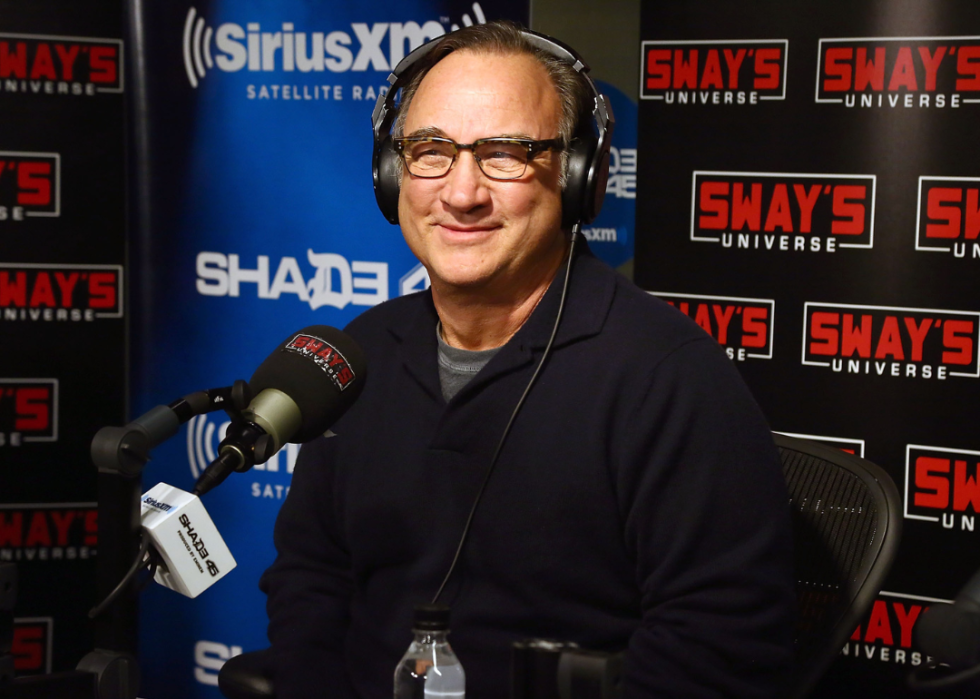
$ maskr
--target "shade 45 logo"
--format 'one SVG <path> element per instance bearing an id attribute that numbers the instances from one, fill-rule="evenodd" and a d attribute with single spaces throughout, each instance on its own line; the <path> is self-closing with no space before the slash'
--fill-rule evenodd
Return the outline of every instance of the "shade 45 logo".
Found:
<path id="1" fill-rule="evenodd" d="M 116 265 L 93 265 L 0 263 L 0 321 L 93 321 L 97 318 L 121 318 L 123 314 L 122 266 Z"/>
<path id="2" fill-rule="evenodd" d="M 60 156 L 56 153 L 43 153 L 0 151 L 0 224 L 5 221 L 23 221 L 27 217 L 56 217 L 60 215 Z"/>
<path id="3" fill-rule="evenodd" d="M 192 476 L 196 482 L 207 466 L 218 457 L 217 447 L 224 438 L 231 423 L 226 419 L 214 419 L 222 413 L 213 413 L 194 417 L 187 424 L 186 442 L 188 462 Z M 250 473 L 264 472 L 269 475 L 251 483 L 250 490 L 252 497 L 275 500 L 282 500 L 289 492 L 289 477 L 282 483 L 271 482 L 282 474 L 290 477 L 293 472 L 300 448 L 298 444 L 288 443 L 285 447 L 262 464 L 256 464 Z"/>
<path id="4" fill-rule="evenodd" d="M 806 302 L 804 310 L 803 364 L 828 368 L 840 373 L 944 380 L 949 377 L 979 377 L 978 342 L 980 338 L 980 313 L 944 310 Z"/>
<path id="5" fill-rule="evenodd" d="M 916 250 L 924 251 L 953 253 L 954 257 L 961 258 L 980 259 L 980 243 L 977 238 L 980 233 L 980 178 L 923 177 L 919 177 L 918 209 L 916 239 Z"/>
<path id="6" fill-rule="evenodd" d="M 822 435 L 807 434 L 803 433 L 779 432 L 777 433 L 792 437 L 817 442 L 831 446 L 840 450 L 863 458 L 865 451 L 865 440 Z"/>
<path id="7" fill-rule="evenodd" d="M 842 104 L 847 107 L 882 108 L 958 108 L 965 104 L 980 103 L 980 37 L 912 37 L 908 38 L 827 38 L 819 39 L 816 102 Z"/>
<path id="8" fill-rule="evenodd" d="M 950 600 L 881 591 L 841 651 L 841 656 L 866 661 L 889 663 L 900 665 L 917 666 L 933 660 L 919 649 L 915 642 L 914 630 L 924 611 L 934 604 L 952 604 Z"/>
<path id="9" fill-rule="evenodd" d="M 784 100 L 786 92 L 786 66 L 789 40 L 771 40 L 679 41 L 644 41 L 641 45 L 641 99 L 660 100 L 667 104 L 738 105 L 755 105 L 764 100 Z"/>
<path id="10" fill-rule="evenodd" d="M 123 79 L 122 62 L 123 44 L 122 40 L 63 36 L 0 33 L 0 91 L 7 93 L 90 96 L 100 93 L 119 93 L 123 91 Z"/>
<path id="11" fill-rule="evenodd" d="M 792 174 L 786 173 L 694 171 L 692 187 L 692 215 L 690 239 L 696 242 L 722 243 L 722 247 L 768 251 L 836 252 L 838 248 L 872 248 L 874 239 L 875 175 Z"/>
<path id="12" fill-rule="evenodd" d="M 19 447 L 26 443 L 39 442 L 55 442 L 58 438 L 58 379 L 22 379 L 0 378 L 0 447 Z"/>
<path id="13" fill-rule="evenodd" d="M 91 502 L 76 503 L 40 504 L 0 504 L 0 561 L 52 561 L 89 559 L 96 555 L 98 514 L 97 503 Z"/>
<path id="14" fill-rule="evenodd" d="M 698 295 L 667 292 L 650 292 L 694 319 L 697 324 L 722 345 L 730 359 L 742 361 L 748 358 L 772 359 L 773 328 L 775 304 L 774 300 Z"/>
<path id="15" fill-rule="evenodd" d="M 975 528 L 975 518 L 980 509 L 980 481 L 977 476 L 980 465 L 980 452 L 932 446 L 909 444 L 906 448 L 905 518 L 941 524 L 943 528 L 973 532 Z"/>
<path id="16" fill-rule="evenodd" d="M 53 619 L 49 617 L 28 617 L 26 618 L 15 618 L 13 624 L 13 636 L 11 648 L 14 664 L 14 669 L 18 675 L 38 675 L 51 673 L 53 636 Z"/>

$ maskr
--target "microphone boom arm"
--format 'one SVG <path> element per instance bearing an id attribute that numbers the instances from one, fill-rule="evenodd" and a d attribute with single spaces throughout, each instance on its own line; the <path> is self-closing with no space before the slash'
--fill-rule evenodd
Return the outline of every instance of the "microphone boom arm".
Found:
<path id="1" fill-rule="evenodd" d="M 130 479 L 138 477 L 149 460 L 151 450 L 176 434 L 180 426 L 195 416 L 224 409 L 234 421 L 242 420 L 241 412 L 250 403 L 251 395 L 247 382 L 238 379 L 232 386 L 204 390 L 189 394 L 178 399 L 166 406 L 158 405 L 124 426 L 109 426 L 101 428 L 91 442 L 91 456 L 100 473 L 116 474 Z"/>

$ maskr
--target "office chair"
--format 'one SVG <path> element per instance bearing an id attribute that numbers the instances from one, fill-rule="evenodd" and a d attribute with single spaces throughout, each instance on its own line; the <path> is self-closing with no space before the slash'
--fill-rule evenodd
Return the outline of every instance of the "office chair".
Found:
<path id="1" fill-rule="evenodd" d="M 865 612 L 869 609 L 881 587 L 897 552 L 902 524 L 899 493 L 893 481 L 881 468 L 867 460 L 826 445 L 774 433 L 790 497 L 794 544 L 794 569 L 797 580 L 798 617 L 795 640 L 797 665 L 788 695 L 792 699 L 806 698 L 837 655 Z"/>

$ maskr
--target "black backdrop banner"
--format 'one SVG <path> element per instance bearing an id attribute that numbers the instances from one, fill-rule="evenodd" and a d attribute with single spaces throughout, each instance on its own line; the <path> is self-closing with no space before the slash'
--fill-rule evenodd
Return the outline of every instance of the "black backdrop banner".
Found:
<path id="1" fill-rule="evenodd" d="M 0 0 L 0 563 L 16 563 L 20 578 L 13 633 L 14 670 L 19 676 L 71 669 L 94 646 L 93 629 L 86 613 L 96 602 L 96 565 L 98 546 L 97 476 L 89 456 L 89 443 L 101 425 L 122 424 L 125 415 L 126 371 L 125 227 L 124 86 L 121 2 L 33 0 L 29 2 Z"/>
<path id="2" fill-rule="evenodd" d="M 980 430 L 980 163 L 980 5 L 974 0 L 898 0 L 858 3 L 755 2 L 748 5 L 715 0 L 694 0 L 681 4 L 643 2 L 642 13 L 635 281 L 685 312 L 724 345 L 763 408 L 774 430 L 815 438 L 863 455 L 888 470 L 903 496 L 905 527 L 899 557 L 884 588 L 816 692 L 819 697 L 906 696 L 905 675 L 927 661 L 913 635 L 924 608 L 949 602 L 980 564 Z M 944 696 L 975 696 L 975 689 L 958 689 Z"/>

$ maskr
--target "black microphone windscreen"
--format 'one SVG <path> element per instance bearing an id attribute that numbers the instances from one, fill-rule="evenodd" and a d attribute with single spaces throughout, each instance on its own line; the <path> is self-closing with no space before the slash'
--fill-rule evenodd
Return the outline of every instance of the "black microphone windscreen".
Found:
<path id="1" fill-rule="evenodd" d="M 289 441 L 296 443 L 308 441 L 324 433 L 355 401 L 363 388 L 367 370 L 363 352 L 351 337 L 334 327 L 318 325 L 305 328 L 289 336 L 258 368 L 248 382 L 254 397 L 266 389 L 276 389 L 289 396 L 296 404 L 302 416 L 302 427 Z"/>

